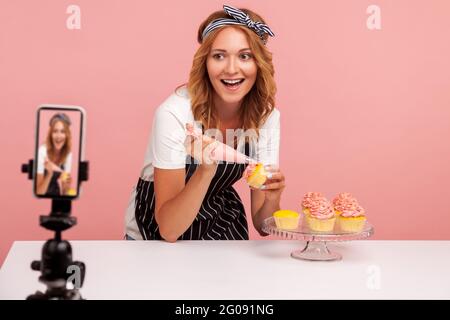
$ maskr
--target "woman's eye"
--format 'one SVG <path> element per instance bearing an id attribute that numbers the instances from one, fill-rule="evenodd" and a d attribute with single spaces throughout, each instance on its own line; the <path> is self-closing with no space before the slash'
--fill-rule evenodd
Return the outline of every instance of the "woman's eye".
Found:
<path id="1" fill-rule="evenodd" d="M 215 59 L 220 60 L 224 58 L 224 55 L 222 54 L 214 54 L 213 57 Z"/>
<path id="2" fill-rule="evenodd" d="M 240 55 L 241 59 L 244 60 L 248 60 L 252 58 L 252 55 L 249 53 L 244 53 Z"/>

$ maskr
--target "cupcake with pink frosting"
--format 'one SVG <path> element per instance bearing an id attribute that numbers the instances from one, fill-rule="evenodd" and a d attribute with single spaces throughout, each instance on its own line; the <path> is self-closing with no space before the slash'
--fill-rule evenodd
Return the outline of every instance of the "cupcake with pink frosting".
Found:
<path id="1" fill-rule="evenodd" d="M 309 211 L 305 216 L 308 227 L 313 231 L 325 232 L 329 232 L 333 230 L 335 225 L 336 217 L 333 208 L 332 204 L 324 197 L 312 201 Z"/>
<path id="2" fill-rule="evenodd" d="M 360 232 L 364 227 L 366 221 L 365 210 L 361 207 L 356 199 L 351 194 L 347 193 L 339 193 L 333 200 L 333 204 L 334 210 L 337 216 L 337 224 L 340 230 L 346 232 Z"/>
<path id="3" fill-rule="evenodd" d="M 324 198 L 323 194 L 319 192 L 307 192 L 304 196 L 301 204 L 302 208 L 302 212 L 306 214 L 309 214 L 309 211 L 311 207 L 312 206 L 318 201 L 323 198 Z"/>
<path id="4" fill-rule="evenodd" d="M 336 216 L 340 216 L 343 211 L 347 209 L 354 209 L 358 204 L 356 198 L 353 197 L 353 195 L 347 192 L 342 192 L 337 195 L 332 201 Z"/>

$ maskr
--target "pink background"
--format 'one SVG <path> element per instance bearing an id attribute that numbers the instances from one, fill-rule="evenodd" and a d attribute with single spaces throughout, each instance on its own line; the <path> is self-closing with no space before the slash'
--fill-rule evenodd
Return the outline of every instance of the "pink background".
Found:
<path id="1" fill-rule="evenodd" d="M 40 110 L 39 138 L 39 142 L 38 147 L 45 144 L 49 128 L 49 122 L 52 116 L 58 113 L 65 113 L 69 118 L 71 122 L 70 128 L 72 135 L 72 165 L 70 174 L 71 174 L 72 181 L 71 186 L 76 189 L 78 181 L 78 165 L 80 134 L 80 126 L 81 112 L 79 111 L 57 110 L 59 111 L 49 110 Z M 68 107 L 60 105 L 61 108 Z"/>
<path id="2" fill-rule="evenodd" d="M 288 179 L 282 202 L 283 208 L 298 209 L 301 196 L 308 191 L 321 191 L 330 198 L 340 191 L 352 192 L 367 210 L 369 219 L 376 227 L 375 239 L 450 239 L 450 219 L 448 201 L 450 197 L 450 80 L 449 1 L 376 0 L 330 1 L 293 1 L 256 0 L 252 1 L 226 1 L 230 5 L 250 7 L 264 16 L 277 37 L 268 43 L 273 53 L 278 86 L 277 105 L 282 115 L 281 167 Z M 121 239 L 123 235 L 123 219 L 132 186 L 136 181 L 142 164 L 155 108 L 180 84 L 186 82 L 195 50 L 197 26 L 209 13 L 220 8 L 224 1 L 207 0 L 199 1 L 166 0 L 156 7 L 153 1 L 70 0 L 12 1 L 0 0 L 0 140 L 1 144 L 0 263 L 14 240 L 47 239 L 51 234 L 38 226 L 38 216 L 49 212 L 50 202 L 32 197 L 32 184 L 20 170 L 20 165 L 33 157 L 35 109 L 42 103 L 81 105 L 87 110 L 87 142 L 86 156 L 91 166 L 90 181 L 84 184 L 81 198 L 73 204 L 73 212 L 80 224 L 63 234 L 70 239 Z M 71 3 L 81 6 L 81 30 L 68 30 L 66 9 Z M 373 3 L 381 7 L 381 30 L 368 30 L 366 8 Z M 249 191 L 240 183 L 238 189 L 249 211 Z"/>

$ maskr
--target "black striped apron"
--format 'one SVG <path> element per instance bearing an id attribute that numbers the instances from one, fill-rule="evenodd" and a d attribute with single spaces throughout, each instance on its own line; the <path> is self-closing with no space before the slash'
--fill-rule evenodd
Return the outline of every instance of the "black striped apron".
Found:
<path id="1" fill-rule="evenodd" d="M 53 173 L 45 195 L 46 196 L 59 196 L 61 195 L 61 191 L 58 182 L 58 180 L 64 170 L 64 165 L 60 165 L 61 172 L 55 171 Z M 44 169 L 44 175 L 45 177 L 48 173 L 47 169 Z"/>
<path id="2" fill-rule="evenodd" d="M 178 240 L 248 240 L 248 226 L 244 207 L 238 194 L 232 185 L 241 178 L 246 166 L 245 164 L 240 164 L 228 162 L 222 162 L 217 165 L 217 170 L 213 178 L 197 215 L 191 226 L 180 236 Z M 154 182 L 144 180 L 139 178 L 136 188 L 135 211 L 135 216 L 138 227 L 143 239 L 148 240 L 158 240 L 162 239 L 159 232 L 159 228 L 156 222 L 154 213 L 155 203 Z M 186 175 L 185 182 L 187 183 L 197 168 L 198 164 L 194 163 L 192 157 L 190 163 L 186 165 Z M 246 153 L 248 156 L 248 145 L 246 144 Z"/>

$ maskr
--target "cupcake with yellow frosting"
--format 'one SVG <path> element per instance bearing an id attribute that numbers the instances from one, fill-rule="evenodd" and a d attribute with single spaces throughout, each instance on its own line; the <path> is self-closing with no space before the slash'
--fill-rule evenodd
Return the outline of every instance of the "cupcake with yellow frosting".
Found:
<path id="1" fill-rule="evenodd" d="M 324 198 L 323 194 L 319 192 L 307 192 L 304 196 L 301 204 L 302 208 L 302 212 L 306 214 L 309 214 L 309 209 L 314 205 L 321 199 Z"/>
<path id="2" fill-rule="evenodd" d="M 249 186 L 250 186 L 257 189 L 261 188 L 263 186 L 267 179 L 267 173 L 262 163 L 250 163 L 247 167 L 244 172 L 244 177 L 246 180 Z"/>
<path id="3" fill-rule="evenodd" d="M 333 208 L 331 204 L 327 199 L 323 197 L 313 203 L 309 209 L 309 213 L 305 215 L 305 218 L 308 226 L 312 231 L 325 232 L 329 232 L 333 230 L 335 225 L 336 217 Z"/>
<path id="4" fill-rule="evenodd" d="M 273 215 L 277 228 L 280 229 L 293 230 L 298 228 L 300 216 L 299 213 L 291 210 L 279 210 L 275 212 L 274 211 Z"/>
<path id="5" fill-rule="evenodd" d="M 66 195 L 69 196 L 76 196 L 77 194 L 76 190 L 73 188 L 71 188 L 67 190 Z"/>

